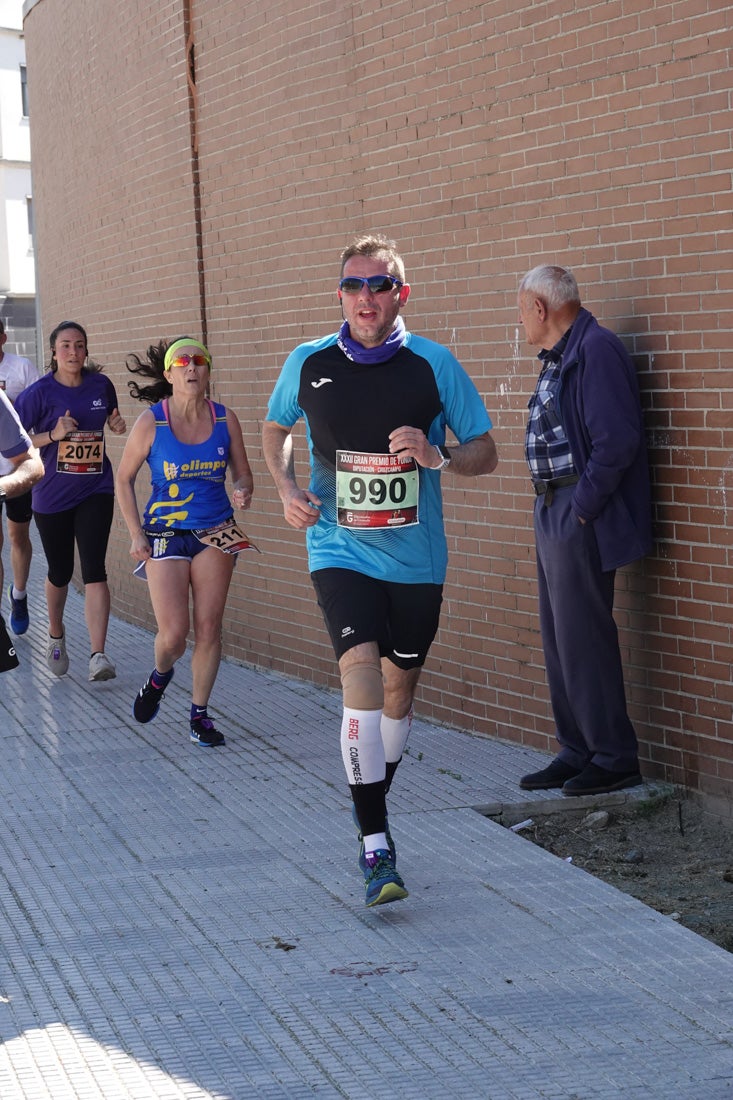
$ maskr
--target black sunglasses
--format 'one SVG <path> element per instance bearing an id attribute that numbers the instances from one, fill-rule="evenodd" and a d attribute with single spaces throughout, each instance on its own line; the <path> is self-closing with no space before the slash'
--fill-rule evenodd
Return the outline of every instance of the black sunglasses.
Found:
<path id="1" fill-rule="evenodd" d="M 339 288 L 343 293 L 352 294 L 360 292 L 363 286 L 368 287 L 369 291 L 374 294 L 388 292 L 401 287 L 404 283 L 390 275 L 384 275 L 375 275 L 365 278 L 353 276 L 342 278 L 339 283 Z"/>

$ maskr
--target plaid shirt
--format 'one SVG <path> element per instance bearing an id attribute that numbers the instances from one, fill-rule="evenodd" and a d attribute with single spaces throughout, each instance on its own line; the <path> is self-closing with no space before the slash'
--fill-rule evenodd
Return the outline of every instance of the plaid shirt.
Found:
<path id="1" fill-rule="evenodd" d="M 525 440 L 525 453 L 532 480 L 548 480 L 574 474 L 575 470 L 570 446 L 559 416 L 558 394 L 560 381 L 562 354 L 567 343 L 570 329 L 552 350 L 542 350 L 539 356 L 542 366 L 534 393 L 528 403 L 529 415 Z"/>

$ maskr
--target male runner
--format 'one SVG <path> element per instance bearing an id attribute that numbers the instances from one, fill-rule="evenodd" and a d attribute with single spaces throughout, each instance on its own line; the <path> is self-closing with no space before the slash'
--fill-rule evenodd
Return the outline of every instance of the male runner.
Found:
<path id="1" fill-rule="evenodd" d="M 420 673 L 438 626 L 447 559 L 440 484 L 443 476 L 473 476 L 493 471 L 498 462 L 489 417 L 473 382 L 447 348 L 407 331 L 400 314 L 411 293 L 395 242 L 371 234 L 353 240 L 342 253 L 338 293 L 344 320 L 339 332 L 297 347 L 287 359 L 272 395 L 263 432 L 264 455 L 283 503 L 285 519 L 293 528 L 306 530 L 311 577 L 339 664 L 343 694 L 341 750 L 362 842 L 358 861 L 366 882 L 366 905 L 373 906 L 407 897 L 386 817 L 386 796 L 409 735 L 413 700 Z M 299 418 L 305 418 L 310 456 L 310 485 L 301 490 L 294 476 L 292 428 Z M 445 447 L 447 426 L 459 442 Z"/>

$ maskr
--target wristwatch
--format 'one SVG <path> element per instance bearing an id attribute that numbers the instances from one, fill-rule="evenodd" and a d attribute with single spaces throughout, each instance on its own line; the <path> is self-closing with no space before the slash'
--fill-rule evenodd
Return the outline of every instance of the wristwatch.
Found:
<path id="1" fill-rule="evenodd" d="M 442 461 L 440 466 L 433 468 L 440 472 L 447 468 L 450 464 L 451 460 L 451 454 L 449 450 L 446 446 L 434 444 L 435 448 L 441 456 Z"/>

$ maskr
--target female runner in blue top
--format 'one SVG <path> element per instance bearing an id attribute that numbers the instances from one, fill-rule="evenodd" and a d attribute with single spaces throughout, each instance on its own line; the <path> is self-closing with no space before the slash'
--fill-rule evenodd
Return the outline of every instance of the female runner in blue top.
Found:
<path id="1" fill-rule="evenodd" d="M 157 625 L 154 668 L 135 699 L 132 712 L 139 722 L 149 722 L 157 714 L 164 692 L 173 675 L 175 661 L 183 655 L 189 630 L 189 589 L 192 595 L 194 643 L 192 662 L 193 697 L 190 718 L 190 740 L 207 748 L 224 744 L 224 738 L 207 714 L 207 706 L 221 660 L 221 631 L 224 609 L 237 553 L 249 545 L 233 519 L 233 507 L 247 509 L 252 499 L 253 481 L 237 414 L 207 397 L 211 358 L 204 344 L 184 336 L 167 345 L 163 342 L 149 347 L 146 361 L 131 355 L 128 370 L 154 380 L 148 385 L 129 382 L 133 396 L 152 405 L 139 416 L 131 431 L 118 469 L 117 492 L 119 504 L 131 537 L 130 554 L 139 564 L 134 571 L 147 579 Z M 152 491 L 141 520 L 135 494 L 135 480 L 144 462 L 150 466 Z M 230 503 L 225 484 L 229 468 L 234 489 Z"/>

